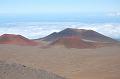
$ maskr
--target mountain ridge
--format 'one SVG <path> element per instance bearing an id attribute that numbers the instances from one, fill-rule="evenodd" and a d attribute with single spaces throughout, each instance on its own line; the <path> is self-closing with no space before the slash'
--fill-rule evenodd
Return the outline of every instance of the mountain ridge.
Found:
<path id="1" fill-rule="evenodd" d="M 93 30 L 79 29 L 69 28 L 67 28 L 59 32 L 55 32 L 45 37 L 41 38 L 41 40 L 46 41 L 54 41 L 62 37 L 76 36 L 78 36 L 82 39 L 87 40 L 98 42 L 118 42 L 116 40 L 106 36 L 97 32 Z"/>

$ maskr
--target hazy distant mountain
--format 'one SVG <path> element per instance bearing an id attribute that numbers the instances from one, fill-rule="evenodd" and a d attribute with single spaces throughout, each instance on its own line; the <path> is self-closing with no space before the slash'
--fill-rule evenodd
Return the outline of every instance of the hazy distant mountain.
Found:
<path id="1" fill-rule="evenodd" d="M 54 41 L 62 37 L 66 37 L 75 36 L 79 37 L 83 40 L 87 41 L 91 41 L 94 42 L 92 41 L 97 42 L 117 42 L 117 41 L 109 37 L 103 35 L 95 31 L 91 30 L 79 29 L 68 28 L 59 32 L 55 32 L 43 38 L 41 38 L 41 40 L 46 41 Z"/>
<path id="2" fill-rule="evenodd" d="M 37 43 L 33 41 L 28 39 L 29 38 L 26 38 L 20 35 L 8 34 L 4 34 L 0 36 L 0 44 L 8 44 L 21 45 L 28 45 L 32 46 L 37 45 Z"/>
<path id="3" fill-rule="evenodd" d="M 45 71 L 46 70 L 33 69 L 29 67 L 22 65 L 14 63 L 13 64 L 11 63 L 7 63 L 3 61 L 0 61 L 0 79 L 66 79 L 55 74 Z"/>

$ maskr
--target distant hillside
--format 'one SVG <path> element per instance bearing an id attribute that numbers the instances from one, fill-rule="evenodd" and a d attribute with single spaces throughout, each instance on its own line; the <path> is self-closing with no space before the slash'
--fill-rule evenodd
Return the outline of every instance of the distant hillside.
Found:
<path id="1" fill-rule="evenodd" d="M 95 31 L 91 30 L 79 29 L 68 28 L 59 32 L 55 32 L 45 37 L 40 39 L 40 40 L 47 41 L 54 41 L 62 37 L 66 37 L 75 36 L 79 37 L 83 40 L 89 41 L 100 42 L 111 42 L 109 43 L 113 42 L 117 42 L 117 41 L 109 37 L 103 35 Z"/>
<path id="2" fill-rule="evenodd" d="M 21 45 L 28 45 L 32 46 L 37 45 L 37 42 L 35 42 L 31 40 L 20 35 L 8 34 L 4 34 L 0 36 L 0 44 L 8 44 Z"/>
<path id="3" fill-rule="evenodd" d="M 97 46 L 97 44 L 93 42 L 88 42 L 84 41 L 78 37 L 70 36 L 72 37 L 63 37 L 51 43 L 50 45 L 62 45 L 68 48 L 96 48 Z"/>
<path id="4" fill-rule="evenodd" d="M 14 63 L 14 64 L 7 63 L 2 61 L 0 61 L 0 79 L 66 79 L 57 75 L 43 70 L 35 69 L 22 65 Z"/>

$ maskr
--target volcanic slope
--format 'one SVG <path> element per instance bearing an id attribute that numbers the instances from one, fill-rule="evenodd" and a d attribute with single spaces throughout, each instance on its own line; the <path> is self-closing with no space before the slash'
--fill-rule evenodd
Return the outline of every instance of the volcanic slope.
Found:
<path id="1" fill-rule="evenodd" d="M 0 44 L 8 44 L 19 45 L 23 45 L 34 46 L 38 44 L 38 43 L 34 41 L 22 36 L 22 35 L 8 34 L 4 34 L 0 36 Z"/>
<path id="2" fill-rule="evenodd" d="M 51 41 L 49 42 L 54 41 L 62 37 L 78 36 L 79 37 L 83 40 L 87 41 L 100 42 L 108 42 L 106 43 L 111 42 L 109 43 L 117 42 L 117 41 L 111 38 L 101 34 L 95 31 L 91 30 L 79 29 L 78 29 L 69 28 L 65 29 L 59 32 L 55 32 L 43 38 L 41 38 L 41 40 L 46 41 Z"/>

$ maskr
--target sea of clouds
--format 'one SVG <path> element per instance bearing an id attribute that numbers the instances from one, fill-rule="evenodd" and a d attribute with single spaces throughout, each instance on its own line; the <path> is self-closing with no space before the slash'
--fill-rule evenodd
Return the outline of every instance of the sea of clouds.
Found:
<path id="1" fill-rule="evenodd" d="M 86 29 L 90 29 L 98 32 L 105 35 L 116 39 L 120 39 L 120 24 L 118 23 L 104 23 L 88 24 L 76 22 L 31 22 L 23 23 L 25 22 L 20 22 L 18 23 L 8 23 L 0 24 L 0 35 L 3 34 L 19 34 L 32 39 L 40 38 L 50 34 L 54 32 L 58 32 L 66 28 L 73 28 Z"/>

